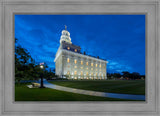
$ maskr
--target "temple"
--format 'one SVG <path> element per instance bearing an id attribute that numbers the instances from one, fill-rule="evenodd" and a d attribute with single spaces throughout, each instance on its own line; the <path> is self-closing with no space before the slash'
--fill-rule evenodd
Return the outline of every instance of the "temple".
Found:
<path id="1" fill-rule="evenodd" d="M 81 53 L 81 47 L 76 45 L 72 44 L 70 36 L 70 34 L 67 30 L 67 26 L 65 26 L 65 30 L 62 30 L 62 34 L 60 38 L 60 45 L 57 52 L 54 60 L 55 64 L 55 68 L 56 74 L 57 75 L 61 78 L 76 79 L 107 79 L 107 61 L 99 58 L 100 57 L 95 57 L 88 55 L 87 56 L 85 52 L 83 53 Z"/>

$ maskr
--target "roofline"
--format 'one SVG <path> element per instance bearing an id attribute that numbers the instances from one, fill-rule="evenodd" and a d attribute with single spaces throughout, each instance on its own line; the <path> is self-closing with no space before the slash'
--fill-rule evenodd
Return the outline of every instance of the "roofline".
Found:
<path id="1" fill-rule="evenodd" d="M 56 60 L 62 52 L 70 53 L 74 55 L 75 54 L 79 56 L 86 57 L 87 58 L 88 57 L 94 60 L 98 60 L 102 62 L 108 63 L 108 61 L 106 60 L 100 59 L 86 55 L 74 52 L 63 49 L 61 49 L 60 54 L 56 57 L 54 61 L 56 61 Z"/>

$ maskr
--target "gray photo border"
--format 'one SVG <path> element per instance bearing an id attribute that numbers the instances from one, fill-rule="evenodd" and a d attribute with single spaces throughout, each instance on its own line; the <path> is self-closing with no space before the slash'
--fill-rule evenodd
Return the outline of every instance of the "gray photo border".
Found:
<path id="1" fill-rule="evenodd" d="M 159 100 L 158 98 L 160 93 L 159 90 L 159 74 L 158 70 L 159 64 L 159 47 L 158 49 L 159 41 L 159 37 L 158 33 L 159 25 L 159 8 L 159 1 L 151 0 L 149 1 L 145 0 L 141 0 L 137 1 L 131 0 L 124 1 L 120 0 L 115 0 L 111 1 L 107 0 L 90 0 L 86 1 L 72 0 L 69 1 L 65 0 L 33 0 L 0 0 L 0 21 L 1 29 L 0 33 L 1 37 L 0 41 L 1 47 L 0 51 L 1 53 L 0 61 L 1 66 L 0 69 L 1 79 L 0 83 L 1 87 L 0 89 L 1 95 L 0 103 L 1 103 L 0 107 L 1 115 L 17 115 L 15 116 L 28 115 L 32 116 L 39 115 L 106 115 L 110 116 L 117 115 L 148 115 L 159 116 Z M 113 102 L 109 101 L 103 102 L 14 102 L 14 14 L 146 14 L 146 79 L 146 102 Z"/>

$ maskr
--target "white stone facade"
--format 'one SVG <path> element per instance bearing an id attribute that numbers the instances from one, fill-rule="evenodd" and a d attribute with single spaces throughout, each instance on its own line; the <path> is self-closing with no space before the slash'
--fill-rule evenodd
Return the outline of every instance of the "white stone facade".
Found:
<path id="1" fill-rule="evenodd" d="M 56 56 L 54 62 L 55 62 L 56 74 L 57 75 L 62 78 L 75 79 L 107 79 L 107 74 L 106 76 L 107 70 L 107 62 L 108 61 L 97 58 L 83 54 L 80 51 L 81 48 L 78 46 L 73 45 L 68 39 L 69 37 L 70 39 L 70 34 L 66 35 L 67 40 L 65 42 L 65 33 L 63 32 L 69 32 L 66 30 L 61 32 L 63 33 L 63 41 L 61 38 L 60 42 L 60 46 L 56 54 Z"/>

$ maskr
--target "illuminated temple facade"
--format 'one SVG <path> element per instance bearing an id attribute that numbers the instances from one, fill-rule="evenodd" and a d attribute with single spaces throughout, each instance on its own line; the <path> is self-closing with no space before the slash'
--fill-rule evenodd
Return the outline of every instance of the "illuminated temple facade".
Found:
<path id="1" fill-rule="evenodd" d="M 73 45 L 71 41 L 70 35 L 65 26 L 65 30 L 62 31 L 62 34 L 60 40 L 60 45 L 57 52 L 54 60 L 55 64 L 56 75 L 57 75 L 62 78 L 75 79 L 107 79 L 107 74 L 106 76 L 107 70 L 107 61 L 99 58 L 100 57 L 95 57 L 84 54 L 86 53 L 81 53 L 81 49 L 79 46 Z"/>

